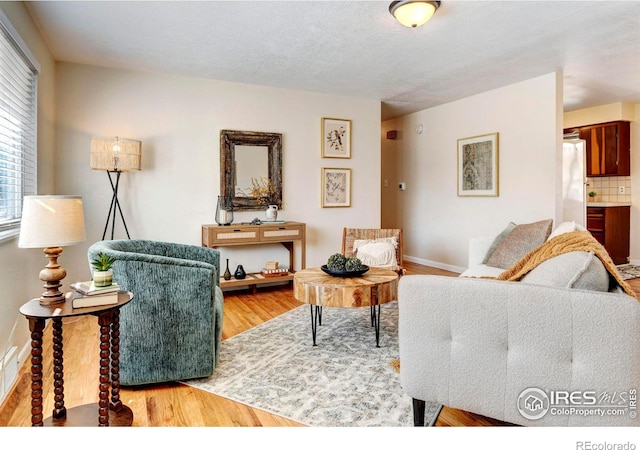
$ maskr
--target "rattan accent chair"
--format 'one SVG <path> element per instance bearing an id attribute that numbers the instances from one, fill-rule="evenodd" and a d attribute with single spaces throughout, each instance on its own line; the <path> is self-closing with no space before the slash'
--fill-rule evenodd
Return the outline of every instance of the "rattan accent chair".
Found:
<path id="1" fill-rule="evenodd" d="M 403 264 L 403 228 L 389 229 L 355 228 L 344 228 L 343 230 L 342 247 L 341 251 L 346 257 L 350 257 L 354 256 L 353 246 L 355 240 L 372 240 L 382 238 L 396 238 L 398 244 L 396 248 L 396 255 L 397 267 L 395 270 L 399 275 L 403 275 L 405 271 Z"/>

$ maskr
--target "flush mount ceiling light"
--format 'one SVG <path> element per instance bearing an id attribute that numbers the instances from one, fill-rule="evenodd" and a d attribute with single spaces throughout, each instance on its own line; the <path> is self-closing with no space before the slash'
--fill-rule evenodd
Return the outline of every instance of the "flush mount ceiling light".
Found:
<path id="1" fill-rule="evenodd" d="M 394 1 L 390 4 L 389 9 L 390 12 L 402 25 L 414 28 L 422 25 L 428 21 L 433 15 L 440 5 L 441 1 L 425 1 L 403 0 L 401 1 Z"/>

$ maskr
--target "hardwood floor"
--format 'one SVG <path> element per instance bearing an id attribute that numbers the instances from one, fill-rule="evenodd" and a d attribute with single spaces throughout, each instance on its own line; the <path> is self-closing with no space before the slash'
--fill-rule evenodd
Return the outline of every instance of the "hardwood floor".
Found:
<path id="1" fill-rule="evenodd" d="M 184 427 L 189 426 L 212 427 L 297 427 L 302 425 L 281 417 L 261 411 L 179 383 L 168 383 L 152 386 L 120 389 L 122 401 L 134 412 L 134 427 L 158 426 Z M 65 404 L 68 408 L 97 401 L 99 361 L 98 349 L 99 329 L 95 317 L 89 316 L 65 321 L 63 329 L 65 378 L 64 383 Z M 223 331 L 223 340 L 271 319 L 300 305 L 293 297 L 289 286 L 259 289 L 257 294 L 226 292 Z M 25 363 L 20 371 L 18 381 L 0 409 L 0 426 L 30 427 L 30 363 Z M 436 422 L 436 426 L 485 426 L 508 425 L 492 419 L 445 407 Z M 50 327 L 46 327 L 43 348 L 43 366 L 44 380 L 43 407 L 46 417 L 53 410 L 53 402 L 52 348 Z M 407 274 L 429 274 L 455 276 L 459 274 L 406 262 Z M 634 291 L 640 293 L 640 278 L 630 282 Z"/>

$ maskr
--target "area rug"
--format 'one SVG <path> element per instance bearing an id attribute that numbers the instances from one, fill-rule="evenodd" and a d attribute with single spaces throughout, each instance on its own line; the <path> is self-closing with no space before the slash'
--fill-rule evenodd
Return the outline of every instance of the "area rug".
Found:
<path id="1" fill-rule="evenodd" d="M 312 346 L 310 306 L 303 305 L 221 343 L 219 362 L 212 377 L 183 382 L 191 386 L 312 427 L 413 427 L 412 399 L 402 392 L 398 373 L 393 366 L 393 361 L 399 359 L 397 334 L 398 312 L 397 303 L 381 305 L 380 348 L 375 347 L 375 331 L 371 325 L 369 308 L 324 308 L 317 334 L 317 346 Z M 434 425 L 442 405 L 428 403 L 425 415 L 427 426 Z"/>
<path id="2" fill-rule="evenodd" d="M 616 267 L 624 280 L 634 279 L 640 277 L 640 266 L 630 264 L 617 265 Z"/>

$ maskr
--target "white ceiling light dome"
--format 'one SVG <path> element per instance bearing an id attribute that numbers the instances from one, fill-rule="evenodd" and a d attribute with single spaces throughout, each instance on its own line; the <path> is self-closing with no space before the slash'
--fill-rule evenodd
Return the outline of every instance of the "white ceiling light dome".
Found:
<path id="1" fill-rule="evenodd" d="M 440 5 L 441 1 L 427 1 L 404 0 L 400 1 L 394 1 L 390 4 L 389 9 L 390 13 L 404 26 L 415 28 L 424 24 L 431 18 Z"/>

